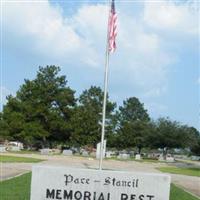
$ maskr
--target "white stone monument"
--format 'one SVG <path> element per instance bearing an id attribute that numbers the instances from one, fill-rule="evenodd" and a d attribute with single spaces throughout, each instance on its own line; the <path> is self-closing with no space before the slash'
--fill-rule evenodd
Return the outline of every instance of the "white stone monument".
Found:
<path id="1" fill-rule="evenodd" d="M 136 154 L 135 159 L 136 160 L 141 160 L 141 155 L 140 154 Z"/>
<path id="2" fill-rule="evenodd" d="M 50 153 L 50 149 L 46 148 L 44 149 L 39 150 L 41 151 L 41 155 L 49 155 Z"/>
<path id="3" fill-rule="evenodd" d="M 78 169 L 62 167 L 55 167 L 34 165 L 32 171 L 31 196 L 31 200 L 51 200 L 55 199 L 76 200 L 169 200 L 170 186 L 170 176 L 165 174 L 143 173 L 137 173 L 121 171 L 100 170 L 88 169 Z"/>
<path id="4" fill-rule="evenodd" d="M 159 157 L 158 161 L 159 160 L 161 162 L 165 161 L 164 158 L 163 154 L 160 154 Z"/>
<path id="5" fill-rule="evenodd" d="M 5 153 L 6 151 L 6 147 L 4 146 L 0 146 L 0 153 Z"/>
<path id="6" fill-rule="evenodd" d="M 109 151 L 107 152 L 106 153 L 106 158 L 111 158 L 112 156 L 111 152 Z"/>
<path id="7" fill-rule="evenodd" d="M 175 161 L 174 157 L 169 156 L 169 158 L 167 155 L 166 160 L 166 162 L 175 162 Z"/>
<path id="8" fill-rule="evenodd" d="M 90 155 L 89 154 L 88 152 L 84 150 L 82 153 L 82 156 L 86 157 Z"/>
<path id="9" fill-rule="evenodd" d="M 63 150 L 63 155 L 68 156 L 72 156 L 73 153 L 72 150 Z"/>
<path id="10" fill-rule="evenodd" d="M 11 151 L 21 151 L 21 150 L 19 146 L 10 146 L 9 149 Z"/>
<path id="11" fill-rule="evenodd" d="M 101 143 L 99 143 L 97 144 L 96 157 L 98 159 L 100 159 Z M 105 158 L 106 152 L 106 140 L 104 140 L 103 145 L 103 158 Z"/>
<path id="12" fill-rule="evenodd" d="M 124 153 L 120 153 L 117 157 L 118 159 L 122 159 L 126 160 L 130 158 L 130 154 Z"/>

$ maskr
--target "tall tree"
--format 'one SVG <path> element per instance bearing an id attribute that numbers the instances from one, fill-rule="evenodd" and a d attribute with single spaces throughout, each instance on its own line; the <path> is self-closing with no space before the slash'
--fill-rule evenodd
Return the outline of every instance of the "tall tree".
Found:
<path id="1" fill-rule="evenodd" d="M 149 125 L 150 119 L 146 109 L 144 109 L 144 104 L 141 103 L 138 98 L 134 97 L 132 97 L 123 102 L 123 106 L 119 106 L 119 115 L 118 113 L 119 119 L 118 140 L 118 146 L 122 148 L 126 148 L 135 147 L 135 145 L 138 149 L 139 154 L 140 153 L 142 148 L 146 145 L 145 140 L 146 140 L 146 136 L 149 130 Z"/>
<path id="2" fill-rule="evenodd" d="M 69 122 L 72 112 L 72 108 L 75 104 L 74 91 L 70 88 L 66 86 L 67 81 L 65 76 L 59 76 L 60 68 L 55 66 L 48 66 L 44 67 L 39 67 L 39 70 L 35 79 L 31 80 L 26 79 L 24 84 L 20 88 L 17 93 L 16 97 L 9 96 L 7 105 L 4 108 L 3 117 L 9 126 L 9 134 L 15 138 L 29 144 L 34 141 L 41 140 L 42 138 L 43 144 L 51 143 L 54 141 L 59 141 L 68 140 L 70 136 L 70 131 Z"/>
<path id="3" fill-rule="evenodd" d="M 79 105 L 75 108 L 71 123 L 73 127 L 72 142 L 78 145 L 88 145 L 95 146 L 100 140 L 101 132 L 102 110 L 103 96 L 103 92 L 100 87 L 92 86 L 87 90 L 83 91 L 79 98 Z M 111 135 L 110 129 L 111 131 L 111 123 L 113 112 L 115 108 L 116 105 L 107 99 L 106 117 L 106 139 L 110 133 Z"/>
<path id="4" fill-rule="evenodd" d="M 121 106 L 119 107 L 120 115 L 120 122 L 122 123 L 127 122 L 144 121 L 149 121 L 150 119 L 149 115 L 148 115 L 147 111 L 144 107 L 144 104 L 140 102 L 138 98 L 134 97 L 130 97 L 132 98 L 129 98 L 125 101 L 123 102 L 123 106 Z"/>
<path id="5" fill-rule="evenodd" d="M 192 153 L 198 156 L 200 156 L 200 135 L 197 139 L 196 143 L 193 145 L 192 144 L 191 151 Z"/>
<path id="6" fill-rule="evenodd" d="M 169 148 L 184 148 L 189 141 L 187 141 L 187 135 L 185 129 L 179 122 L 170 120 L 169 118 L 159 118 L 155 124 L 155 129 L 154 133 L 150 136 L 149 141 L 150 145 L 155 148 L 162 148 L 163 150 L 164 155 L 166 155 Z"/>

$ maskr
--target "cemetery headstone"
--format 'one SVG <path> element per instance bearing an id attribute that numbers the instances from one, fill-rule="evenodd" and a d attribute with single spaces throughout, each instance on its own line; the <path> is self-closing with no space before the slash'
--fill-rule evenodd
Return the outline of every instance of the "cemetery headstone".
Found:
<path id="1" fill-rule="evenodd" d="M 68 156 L 72 156 L 73 154 L 72 150 L 63 150 L 63 155 Z"/>
<path id="2" fill-rule="evenodd" d="M 130 154 L 122 154 L 122 159 L 129 159 L 130 158 Z"/>
<path id="3" fill-rule="evenodd" d="M 21 150 L 19 146 L 10 146 L 9 149 L 11 151 L 20 151 Z"/>
<path id="4" fill-rule="evenodd" d="M 109 151 L 107 152 L 106 153 L 106 158 L 111 158 L 112 156 L 111 157 L 111 152 Z"/>
<path id="5" fill-rule="evenodd" d="M 191 156 L 191 160 L 194 161 L 200 161 L 200 156 Z"/>
<path id="6" fill-rule="evenodd" d="M 158 160 L 162 162 L 165 161 L 162 153 L 161 155 L 160 153 L 159 158 Z"/>
<path id="7" fill-rule="evenodd" d="M 96 154 L 96 158 L 99 159 L 100 157 L 101 147 L 101 143 L 98 143 L 97 146 Z M 104 140 L 103 145 L 103 158 L 105 158 L 106 150 L 106 140 Z"/>
<path id="8" fill-rule="evenodd" d="M 41 151 L 41 155 L 49 155 L 50 153 L 50 149 L 46 148 L 47 149 L 43 149 L 39 150 Z"/>
<path id="9" fill-rule="evenodd" d="M 140 154 L 136 154 L 135 159 L 136 160 L 141 160 L 141 155 Z"/>
<path id="10" fill-rule="evenodd" d="M 174 157 L 166 157 L 166 161 L 169 162 L 174 162 L 175 161 Z"/>
<path id="11" fill-rule="evenodd" d="M 122 153 L 120 154 L 119 154 L 117 158 L 120 159 L 125 159 L 125 160 L 130 158 L 130 154 Z"/>
<path id="12" fill-rule="evenodd" d="M 4 146 L 0 146 L 0 153 L 5 153 L 6 151 L 6 147 Z"/>
<path id="13" fill-rule="evenodd" d="M 86 157 L 89 156 L 88 152 L 87 151 L 83 151 L 82 154 L 82 156 Z"/>

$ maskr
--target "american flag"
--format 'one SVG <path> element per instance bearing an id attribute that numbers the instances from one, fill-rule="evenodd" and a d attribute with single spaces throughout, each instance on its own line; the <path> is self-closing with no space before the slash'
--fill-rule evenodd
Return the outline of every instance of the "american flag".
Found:
<path id="1" fill-rule="evenodd" d="M 114 52 L 116 48 L 116 41 L 115 41 L 117 34 L 117 15 L 115 11 L 115 5 L 114 0 L 112 0 L 110 13 L 109 17 L 108 32 L 108 44 L 109 52 Z"/>

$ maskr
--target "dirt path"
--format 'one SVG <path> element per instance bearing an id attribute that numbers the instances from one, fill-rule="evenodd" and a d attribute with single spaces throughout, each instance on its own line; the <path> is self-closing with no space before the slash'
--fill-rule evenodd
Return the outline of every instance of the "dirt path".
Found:
<path id="1" fill-rule="evenodd" d="M 171 174 L 172 180 L 172 182 L 176 184 L 176 185 L 181 187 L 185 190 L 191 192 L 191 193 L 196 195 L 196 196 L 200 197 L 200 177 L 196 177 L 181 175 L 175 174 Z"/>
<path id="2" fill-rule="evenodd" d="M 38 155 L 34 154 L 34 155 L 29 154 L 23 155 L 25 154 L 8 154 L 11 155 L 23 157 L 28 157 L 44 159 L 47 160 L 42 162 L 41 161 L 40 165 L 63 166 L 75 168 L 89 168 L 98 169 L 99 162 L 95 159 L 80 157 L 75 157 L 77 156 L 71 157 L 64 156 L 58 155 L 60 156 L 50 156 Z M 155 173 L 162 173 L 155 168 L 168 165 L 164 163 L 150 163 L 130 161 L 104 160 L 103 164 L 103 168 L 106 169 L 124 171 Z M 190 176 L 180 175 L 171 174 L 172 182 L 183 188 L 188 191 L 200 197 L 200 177 L 194 177 Z M 17 175 L 31 170 L 32 166 L 36 164 L 26 163 L 2 163 L 0 172 L 0 181 Z"/>

